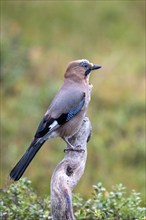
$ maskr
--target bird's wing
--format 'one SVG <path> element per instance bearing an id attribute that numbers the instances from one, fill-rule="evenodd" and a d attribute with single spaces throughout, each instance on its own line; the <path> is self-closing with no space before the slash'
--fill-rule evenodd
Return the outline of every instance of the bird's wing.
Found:
<path id="1" fill-rule="evenodd" d="M 44 116 L 42 120 L 39 125 L 35 135 L 35 138 L 40 138 L 53 131 L 70 120 L 79 112 L 80 112 L 84 105 L 85 101 L 85 93 L 80 90 L 76 90 L 75 88 L 67 88 L 62 87 L 56 95 L 52 101 L 52 102 L 48 110 Z"/>

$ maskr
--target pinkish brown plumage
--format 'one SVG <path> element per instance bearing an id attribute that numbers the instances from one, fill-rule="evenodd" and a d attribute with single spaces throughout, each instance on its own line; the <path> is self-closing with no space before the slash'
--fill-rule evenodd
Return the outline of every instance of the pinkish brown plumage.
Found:
<path id="1" fill-rule="evenodd" d="M 16 181 L 20 179 L 29 164 L 35 155 L 44 143 L 48 139 L 56 137 L 61 137 L 65 142 L 69 144 L 72 149 L 75 148 L 69 143 L 68 138 L 74 135 L 79 129 L 81 125 L 82 121 L 86 114 L 87 109 L 90 99 L 91 87 L 92 87 L 89 83 L 89 76 L 91 71 L 101 68 L 101 66 L 91 63 L 87 60 L 77 60 L 70 62 L 65 73 L 64 78 L 64 82 L 61 88 L 55 96 L 52 101 L 48 109 L 40 123 L 37 130 L 33 140 L 27 150 L 19 161 L 10 173 L 10 177 Z"/>

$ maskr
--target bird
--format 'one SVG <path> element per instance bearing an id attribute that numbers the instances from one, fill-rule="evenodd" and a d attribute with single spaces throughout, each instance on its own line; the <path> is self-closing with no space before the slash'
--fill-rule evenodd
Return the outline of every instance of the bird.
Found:
<path id="1" fill-rule="evenodd" d="M 92 86 L 89 82 L 90 73 L 94 70 L 101 68 L 101 66 L 97 64 L 94 64 L 85 59 L 80 59 L 78 60 L 71 61 L 68 65 L 64 75 L 64 82 L 62 86 L 53 99 L 48 109 L 44 115 L 37 129 L 33 139 L 30 145 L 22 157 L 14 167 L 11 171 L 9 175 L 12 180 L 17 181 L 21 178 L 26 169 L 36 154 L 45 142 L 49 139 L 57 137 L 61 137 L 69 146 L 72 151 L 75 148 L 69 142 L 69 138 L 73 136 L 79 130 L 83 120 L 86 115 L 87 108 L 90 101 L 90 95 Z"/>

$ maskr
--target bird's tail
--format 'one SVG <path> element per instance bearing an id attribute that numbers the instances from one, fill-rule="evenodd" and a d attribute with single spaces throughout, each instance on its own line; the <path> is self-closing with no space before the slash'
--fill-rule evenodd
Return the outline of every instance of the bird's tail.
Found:
<path id="1" fill-rule="evenodd" d="M 11 180 L 12 178 L 14 181 L 18 181 L 21 177 L 30 163 L 34 157 L 45 141 L 42 142 L 42 141 L 34 139 L 29 147 L 23 156 L 18 162 L 15 166 L 10 173 Z"/>

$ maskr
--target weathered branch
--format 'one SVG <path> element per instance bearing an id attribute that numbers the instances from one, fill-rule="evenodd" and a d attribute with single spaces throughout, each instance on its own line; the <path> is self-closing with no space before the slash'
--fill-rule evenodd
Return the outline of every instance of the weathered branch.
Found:
<path id="1" fill-rule="evenodd" d="M 91 125 L 89 120 L 86 116 L 79 131 L 69 140 L 72 145 L 74 146 L 77 151 L 67 151 L 66 150 L 64 159 L 58 164 L 52 176 L 51 183 L 51 195 L 52 215 L 52 219 L 55 220 L 75 220 L 75 218 L 73 213 L 72 202 L 72 191 L 77 184 L 84 172 L 85 164 L 86 164 L 87 152 L 87 143 L 90 137 L 91 133 Z M 67 150 L 71 147 L 67 146 Z"/>

